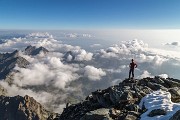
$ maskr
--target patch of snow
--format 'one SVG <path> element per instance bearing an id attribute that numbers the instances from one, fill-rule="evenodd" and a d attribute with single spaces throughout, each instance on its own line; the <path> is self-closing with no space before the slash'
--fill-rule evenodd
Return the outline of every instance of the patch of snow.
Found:
<path id="1" fill-rule="evenodd" d="M 168 92 L 160 90 L 156 91 L 155 91 L 152 93 L 147 95 L 143 98 L 142 99 L 139 105 L 142 109 L 143 105 L 144 105 L 146 109 L 149 109 L 146 112 L 141 115 L 141 120 L 166 120 L 170 119 L 173 115 L 174 114 L 179 110 L 180 110 L 180 103 L 173 103 L 171 100 L 171 94 Z M 148 114 L 153 110 L 155 109 L 163 109 L 168 113 L 165 115 L 160 115 L 152 117 L 149 117 Z"/>

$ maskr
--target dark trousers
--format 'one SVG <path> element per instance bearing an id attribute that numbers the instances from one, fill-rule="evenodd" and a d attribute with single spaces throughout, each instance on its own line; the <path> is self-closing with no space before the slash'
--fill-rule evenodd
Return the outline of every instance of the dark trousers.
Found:
<path id="1" fill-rule="evenodd" d="M 129 72 L 129 79 L 131 76 L 131 72 L 132 74 L 133 79 L 134 77 L 134 69 L 130 69 Z"/>

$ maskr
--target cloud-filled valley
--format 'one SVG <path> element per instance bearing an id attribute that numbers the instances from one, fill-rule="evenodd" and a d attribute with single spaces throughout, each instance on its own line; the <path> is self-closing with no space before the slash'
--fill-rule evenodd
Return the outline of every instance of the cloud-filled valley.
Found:
<path id="1" fill-rule="evenodd" d="M 152 48 L 145 43 L 141 40 L 136 39 L 128 41 L 122 41 L 116 44 L 110 45 L 106 48 L 100 49 L 93 52 L 90 52 L 84 49 L 80 46 L 74 46 L 55 39 L 54 36 L 48 33 L 32 33 L 23 37 L 6 39 L 4 43 L 0 44 L 0 52 L 12 52 L 15 50 L 19 50 L 19 55 L 31 63 L 25 68 L 21 68 L 17 65 L 14 69 L 14 71 L 12 74 L 12 84 L 8 84 L 8 81 L 0 81 L 0 85 L 1 85 L 8 89 L 8 93 L 10 96 L 17 95 L 23 95 L 27 94 L 33 97 L 44 105 L 48 108 L 57 112 L 61 113 L 66 102 L 75 102 L 82 99 L 94 90 L 106 88 L 107 87 L 118 83 L 128 77 L 129 68 L 129 64 L 132 58 L 133 58 L 138 65 L 137 69 L 135 71 L 135 78 L 151 77 L 155 76 L 180 78 L 178 71 L 180 71 L 180 54 L 179 52 L 163 50 Z M 25 48 L 30 45 L 45 48 L 50 52 L 46 53 L 41 53 L 34 56 L 28 55 L 24 52 Z M 99 44 L 92 44 L 92 48 L 104 45 Z M 77 34 L 70 34 L 66 37 L 77 37 Z M 87 34 L 81 34 L 86 38 L 91 36 Z M 180 45 L 177 43 L 173 42 L 169 45 Z M 51 103 L 54 106 L 50 106 Z"/>

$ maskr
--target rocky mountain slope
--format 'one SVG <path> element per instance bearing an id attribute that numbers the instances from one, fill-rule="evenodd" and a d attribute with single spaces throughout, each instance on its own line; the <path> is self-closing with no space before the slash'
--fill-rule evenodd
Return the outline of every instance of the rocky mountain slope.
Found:
<path id="1" fill-rule="evenodd" d="M 136 120 L 140 119 L 141 114 L 142 114 L 148 110 L 144 106 L 140 109 L 139 104 L 142 98 L 148 94 L 161 89 L 162 91 L 166 91 L 171 93 L 171 100 L 176 103 L 180 103 L 180 81 L 176 79 L 170 78 L 165 79 L 158 77 L 154 77 L 156 78 L 146 78 L 134 81 L 129 80 L 127 79 L 118 85 L 112 86 L 106 89 L 102 90 L 98 90 L 94 92 L 86 98 L 86 100 L 80 103 L 73 105 L 67 105 L 63 112 L 59 118 L 59 120 L 103 120 L 105 119 L 110 120 L 114 119 L 115 120 Z M 161 109 L 157 110 L 151 111 L 151 115 L 149 112 L 149 116 L 164 115 L 166 114 L 166 110 Z M 177 116 L 179 116 L 180 107 L 179 105 L 179 110 L 176 114 L 178 115 L 172 117 L 171 120 L 178 120 Z"/>
<path id="2" fill-rule="evenodd" d="M 16 49 L 14 52 L 10 53 L 0 54 L 0 79 L 2 79 L 6 78 L 7 75 L 12 71 L 16 64 L 20 67 L 25 67 L 30 63 L 24 58 L 19 56 L 19 53 Z"/>
<path id="3" fill-rule="evenodd" d="M 19 55 L 19 51 L 17 50 L 13 51 L 15 52 L 10 53 L 6 53 L 0 54 L 0 79 L 5 79 L 13 69 L 16 66 L 14 65 L 18 65 L 18 66 L 23 68 L 27 66 L 29 63 L 26 59 L 20 56 Z M 49 52 L 46 48 L 42 47 L 36 48 L 38 47 L 32 46 L 31 45 L 27 47 L 24 52 L 26 55 L 30 55 L 34 56 L 40 54 L 41 52 L 45 54 Z"/>
<path id="4" fill-rule="evenodd" d="M 47 111 L 43 106 L 31 97 L 30 97 L 27 95 L 23 97 L 19 96 L 12 97 L 0 96 L 0 120 L 53 120 L 57 115 L 57 114 Z"/>
<path id="5" fill-rule="evenodd" d="M 0 85 L 0 120 L 53 120 L 58 114 L 48 111 L 39 103 L 33 98 L 27 95 L 23 97 L 22 96 L 18 96 L 10 97 L 8 95 L 8 89 L 7 89 Z M 3 79 L 9 83 L 9 84 L 13 83 L 11 81 L 13 73 L 14 72 L 19 72 L 14 70 L 13 68 L 17 65 L 22 68 L 28 67 L 26 66 L 29 65 L 29 62 L 24 58 L 19 55 L 19 51 L 15 50 L 14 52 L 10 53 L 6 53 L 0 54 L 0 77 L 1 81 Z M 49 51 L 42 47 L 37 48 L 33 46 L 29 46 L 25 49 L 24 53 L 28 55 L 32 55 L 33 56 L 38 54 L 42 52 L 45 53 L 46 53 Z"/>

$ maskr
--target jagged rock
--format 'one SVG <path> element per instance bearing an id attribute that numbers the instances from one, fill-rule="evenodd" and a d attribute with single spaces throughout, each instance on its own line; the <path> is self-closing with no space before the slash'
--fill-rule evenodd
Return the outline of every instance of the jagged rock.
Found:
<path id="1" fill-rule="evenodd" d="M 171 80 L 167 79 L 164 80 L 164 81 L 170 88 L 175 87 L 180 87 L 180 83 L 172 79 Z"/>
<path id="2" fill-rule="evenodd" d="M 141 115 L 137 112 L 132 111 L 128 112 L 124 119 L 125 120 L 137 120 L 140 116 Z"/>
<path id="3" fill-rule="evenodd" d="M 81 103 L 79 103 L 75 105 L 71 105 L 66 108 L 65 108 L 63 112 L 59 118 L 61 120 L 73 120 L 71 119 L 75 120 L 78 120 L 88 112 L 101 108 L 103 107 L 100 105 L 100 104 L 93 100 L 94 101 L 85 101 Z"/>
<path id="4" fill-rule="evenodd" d="M 156 91 L 157 90 L 161 89 L 167 91 L 169 90 L 160 84 L 149 82 L 147 84 L 147 87 L 151 88 L 151 89 Z"/>
<path id="5" fill-rule="evenodd" d="M 155 109 L 151 111 L 148 115 L 150 117 L 152 117 L 160 115 L 166 115 L 168 113 L 163 109 Z"/>
<path id="6" fill-rule="evenodd" d="M 12 71 L 16 64 L 17 65 L 20 67 L 26 67 L 29 63 L 27 60 L 19 56 L 19 52 L 17 50 L 11 53 L 1 54 L 0 55 L 0 79 L 5 79 L 8 74 Z"/>
<path id="7" fill-rule="evenodd" d="M 140 114 L 140 113 L 132 111 L 126 112 L 127 111 L 123 112 L 118 116 L 119 117 L 115 119 L 119 120 L 139 120 Z"/>
<path id="8" fill-rule="evenodd" d="M 141 92 L 142 91 L 146 94 L 148 94 L 152 92 L 153 90 L 150 88 L 146 86 L 142 86 L 141 88 Z"/>
<path id="9" fill-rule="evenodd" d="M 163 78 L 157 77 L 156 76 L 154 80 L 153 78 L 154 82 L 155 82 L 159 84 L 164 84 L 165 82 L 161 79 Z"/>
<path id="10" fill-rule="evenodd" d="M 104 91 L 99 90 L 98 91 L 92 92 L 92 95 L 94 99 L 98 101 L 99 104 L 105 107 L 107 107 L 113 104 L 111 103 L 113 102 L 111 102 L 109 93 L 105 92 L 108 90 L 102 90 Z"/>
<path id="11" fill-rule="evenodd" d="M 180 120 L 180 110 L 179 110 L 168 120 Z"/>
<path id="12" fill-rule="evenodd" d="M 120 102 L 124 102 L 128 101 L 133 100 L 133 97 L 131 92 L 129 91 L 124 91 L 121 97 L 120 98 Z"/>
<path id="13" fill-rule="evenodd" d="M 82 120 L 112 120 L 112 118 L 110 118 L 109 113 L 109 109 L 102 108 L 100 109 L 96 109 L 98 110 L 91 111 L 87 113 L 81 118 L 79 119 Z"/>
<path id="14" fill-rule="evenodd" d="M 25 50 L 25 54 L 34 56 L 40 54 L 41 52 L 45 54 L 49 52 L 46 48 L 42 47 L 37 48 L 34 46 L 30 46 L 32 45 L 28 46 L 27 47 Z"/>
<path id="15" fill-rule="evenodd" d="M 6 43 L 2 40 L 0 40 L 0 44 Z"/>
<path id="16" fill-rule="evenodd" d="M 0 120 L 7 120 L 5 119 L 12 120 L 51 120 L 56 117 L 57 114 L 47 111 L 40 103 L 36 102 L 33 98 L 26 95 L 27 96 L 22 97 L 20 96 L 10 97 L 0 96 Z"/>
<path id="17" fill-rule="evenodd" d="M 156 78 L 146 78 L 132 81 L 128 79 L 126 79 L 118 85 L 112 86 L 106 89 L 102 90 L 98 90 L 94 92 L 85 99 L 87 100 L 78 104 L 71 105 L 64 109 L 63 113 L 60 115 L 59 120 L 72 120 L 70 119 L 78 120 L 81 118 L 85 119 L 88 115 L 87 119 L 91 118 L 94 119 L 99 117 L 103 119 L 103 117 L 101 116 L 96 116 L 98 115 L 93 112 L 89 112 L 103 109 L 109 109 L 109 117 L 116 120 L 137 120 L 139 119 L 141 114 L 146 111 L 145 107 L 139 108 L 139 104 L 142 98 L 148 94 L 154 91 L 159 90 L 163 90 L 168 91 L 172 94 L 172 99 L 179 96 L 180 81 L 170 78 L 165 79 L 158 77 L 154 77 Z M 165 112 L 161 110 L 154 110 L 150 116 L 156 115 L 160 115 L 165 114 Z M 97 107 L 92 107 L 92 106 L 96 106 Z M 169 85 L 172 84 L 174 85 Z"/>
<path id="18" fill-rule="evenodd" d="M 4 87 L 0 85 L 0 95 L 1 95 L 5 96 L 7 93 L 7 91 Z"/>
<path id="19" fill-rule="evenodd" d="M 172 87 L 174 88 L 170 88 L 169 91 L 171 94 L 171 100 L 176 103 L 179 103 L 180 101 L 180 88 L 176 87 Z"/>
<path id="20" fill-rule="evenodd" d="M 126 110 L 131 111 L 140 112 L 141 109 L 140 108 L 137 104 L 128 104 L 125 106 Z"/>
<path id="21" fill-rule="evenodd" d="M 110 100 L 111 100 L 113 104 L 115 104 L 119 103 L 120 97 L 122 96 L 123 92 L 124 91 L 120 90 L 122 89 L 117 86 L 112 86 L 114 87 L 110 87 L 109 92 L 110 96 Z"/>
<path id="22" fill-rule="evenodd" d="M 68 53 L 67 51 L 63 57 L 66 61 L 71 61 L 75 60 L 75 56 L 72 51 L 68 51 Z"/>
<path id="23" fill-rule="evenodd" d="M 112 108 L 109 110 L 109 114 L 112 119 L 114 119 L 118 117 L 120 115 L 121 111 L 114 108 Z"/>

